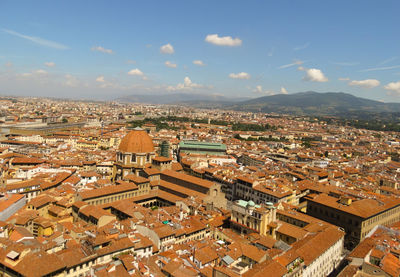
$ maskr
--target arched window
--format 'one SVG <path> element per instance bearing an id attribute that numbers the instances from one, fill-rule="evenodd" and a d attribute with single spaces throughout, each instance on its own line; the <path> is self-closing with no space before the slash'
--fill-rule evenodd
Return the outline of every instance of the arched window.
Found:
<path id="1" fill-rule="evenodd" d="M 218 193 L 218 191 L 215 187 L 215 189 L 213 189 L 213 197 L 217 197 Z"/>

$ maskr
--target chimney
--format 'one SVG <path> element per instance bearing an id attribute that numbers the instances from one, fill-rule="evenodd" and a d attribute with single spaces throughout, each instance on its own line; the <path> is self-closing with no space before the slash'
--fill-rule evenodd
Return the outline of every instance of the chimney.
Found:
<path id="1" fill-rule="evenodd" d="M 351 206 L 352 200 L 351 198 L 346 196 L 342 196 L 339 201 L 341 204 L 349 206 L 350 204 Z"/>

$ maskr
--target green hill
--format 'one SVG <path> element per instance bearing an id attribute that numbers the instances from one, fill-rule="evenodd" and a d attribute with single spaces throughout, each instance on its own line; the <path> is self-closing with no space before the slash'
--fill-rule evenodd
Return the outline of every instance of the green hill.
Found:
<path id="1" fill-rule="evenodd" d="M 236 110 L 245 111 L 273 113 L 271 112 L 299 115 L 323 115 L 346 116 L 346 114 L 361 113 L 385 113 L 400 112 L 400 103 L 386 103 L 358 97 L 350 94 L 339 92 L 333 92 L 319 93 L 310 91 L 308 92 L 302 92 L 294 94 L 266 96 L 249 100 L 232 105 L 229 107 Z"/>

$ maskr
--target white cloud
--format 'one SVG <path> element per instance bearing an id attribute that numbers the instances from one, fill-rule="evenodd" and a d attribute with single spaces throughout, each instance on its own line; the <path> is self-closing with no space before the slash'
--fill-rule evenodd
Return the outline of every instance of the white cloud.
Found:
<path id="1" fill-rule="evenodd" d="M 265 95 L 273 95 L 278 94 L 275 91 L 271 90 L 263 90 L 262 86 L 261 85 L 257 85 L 255 89 L 252 91 L 255 93 Z"/>
<path id="2" fill-rule="evenodd" d="M 96 82 L 104 83 L 105 81 L 104 77 L 105 76 L 101 75 L 96 78 Z"/>
<path id="3" fill-rule="evenodd" d="M 101 46 L 95 46 L 91 48 L 92 51 L 96 51 L 108 54 L 112 54 L 114 53 L 112 49 L 107 49 Z"/>
<path id="4" fill-rule="evenodd" d="M 184 83 L 185 87 L 198 88 L 203 87 L 203 86 L 199 84 L 193 83 L 189 77 L 185 77 L 184 79 Z"/>
<path id="5" fill-rule="evenodd" d="M 347 77 L 345 78 L 338 78 L 339 81 L 344 81 L 348 82 L 348 85 L 351 86 L 356 86 L 364 88 L 372 88 L 376 87 L 380 85 L 380 81 L 375 79 L 357 80 L 351 80 L 351 79 Z"/>
<path id="6" fill-rule="evenodd" d="M 262 93 L 263 91 L 263 90 L 261 85 L 257 85 L 255 89 L 254 91 L 253 89 L 253 92 L 258 93 Z"/>
<path id="7" fill-rule="evenodd" d="M 163 54 L 172 54 L 174 53 L 174 49 L 172 45 L 169 43 L 160 47 L 160 52 Z"/>
<path id="8" fill-rule="evenodd" d="M 308 48 L 310 45 L 309 41 L 308 43 L 306 43 L 303 45 L 298 46 L 294 47 L 294 49 L 292 50 L 297 51 L 302 50 Z"/>
<path id="9" fill-rule="evenodd" d="M 38 37 L 30 36 L 19 33 L 12 30 L 2 29 L 5 32 L 14 36 L 19 37 L 37 44 L 48 47 L 56 49 L 63 50 L 69 49 L 69 47 L 65 45 L 52 41 L 48 40 Z"/>
<path id="10" fill-rule="evenodd" d="M 361 70 L 360 71 L 360 72 L 364 72 L 377 71 L 381 71 L 395 69 L 400 68 L 400 65 L 393 65 L 395 66 L 379 67 L 372 68 Z"/>
<path id="11" fill-rule="evenodd" d="M 144 76 L 143 72 L 137 68 L 135 69 L 133 69 L 128 72 L 128 75 L 139 76 Z"/>
<path id="12" fill-rule="evenodd" d="M 254 93 L 266 95 L 274 95 L 279 94 L 279 93 L 272 90 L 263 90 L 262 86 L 261 85 L 257 85 L 255 89 L 253 91 Z M 282 94 L 288 94 L 287 90 L 283 87 L 281 87 L 280 92 Z"/>
<path id="13" fill-rule="evenodd" d="M 303 78 L 303 80 L 307 81 L 316 82 L 327 82 L 328 80 L 328 79 L 323 73 L 320 69 L 312 68 L 308 69 L 301 66 L 297 68 L 299 69 L 298 70 L 307 72 L 306 73 L 306 74 Z"/>
<path id="14" fill-rule="evenodd" d="M 379 63 L 378 65 L 384 65 L 388 63 L 390 63 L 398 59 L 398 57 L 396 56 L 394 57 L 392 57 L 385 60 Z"/>
<path id="15" fill-rule="evenodd" d="M 126 63 L 129 64 L 136 64 L 136 61 L 134 60 L 127 60 Z"/>
<path id="16" fill-rule="evenodd" d="M 128 72 L 128 75 L 135 76 L 139 76 L 143 79 L 141 80 L 148 80 L 148 78 L 142 71 L 137 68 L 133 69 Z"/>
<path id="17" fill-rule="evenodd" d="M 65 79 L 64 85 L 68 86 L 69 87 L 77 87 L 79 85 L 79 81 L 76 77 L 69 74 L 67 74 L 64 76 L 66 80 Z"/>
<path id="18" fill-rule="evenodd" d="M 204 61 L 199 60 L 195 60 L 194 59 L 193 64 L 200 66 L 204 66 L 206 65 L 202 62 Z"/>
<path id="19" fill-rule="evenodd" d="M 165 62 L 165 66 L 166 66 L 170 68 L 177 68 L 177 64 L 175 64 L 169 61 L 167 61 Z"/>
<path id="20" fill-rule="evenodd" d="M 400 81 L 396 82 L 393 82 L 389 83 L 383 87 L 385 88 L 385 89 L 396 93 L 399 94 L 400 94 Z"/>
<path id="21" fill-rule="evenodd" d="M 368 79 L 364 80 L 354 80 L 349 82 L 348 85 L 353 86 L 357 86 L 365 88 L 372 88 L 376 87 L 380 85 L 380 81 L 375 79 Z"/>
<path id="22" fill-rule="evenodd" d="M 288 68 L 293 66 L 300 65 L 304 63 L 305 62 L 300 60 L 296 60 L 292 63 L 283 65 L 277 68 L 281 69 Z"/>
<path id="23" fill-rule="evenodd" d="M 233 38 L 230 36 L 219 37 L 219 35 L 217 34 L 210 34 L 206 36 L 205 41 L 212 44 L 220 46 L 231 46 L 231 47 L 235 46 L 239 46 L 242 44 L 242 40 L 238 38 Z"/>
<path id="24" fill-rule="evenodd" d="M 230 78 L 235 79 L 250 79 L 251 76 L 249 76 L 251 75 L 245 72 L 241 72 L 239 73 L 230 73 L 229 76 Z"/>
<path id="25" fill-rule="evenodd" d="M 99 83 L 99 87 L 102 88 L 121 88 L 121 87 L 111 82 L 105 80 L 105 77 L 102 75 L 101 75 L 96 78 L 96 82 Z"/>
<path id="26" fill-rule="evenodd" d="M 48 67 L 54 67 L 56 64 L 53 62 L 45 62 L 44 64 Z"/>
<path id="27" fill-rule="evenodd" d="M 185 90 L 190 90 L 195 89 L 204 88 L 204 85 L 197 84 L 192 82 L 190 78 L 189 77 L 185 77 L 183 83 L 180 83 L 175 86 L 169 86 L 167 87 L 167 91 Z"/>
<path id="28" fill-rule="evenodd" d="M 12 67 L 13 65 L 13 63 L 12 62 L 8 62 L 4 65 L 7 67 Z"/>
<path id="29" fill-rule="evenodd" d="M 17 75 L 17 76 L 26 77 L 30 77 L 35 75 L 35 77 L 45 77 L 49 74 L 48 73 L 46 70 L 40 69 L 36 69 L 38 70 L 32 70 L 34 71 L 18 74 Z"/>
<path id="30" fill-rule="evenodd" d="M 35 70 L 33 73 L 41 75 L 45 75 L 49 73 L 47 71 L 42 69 L 37 69 L 39 70 Z"/>

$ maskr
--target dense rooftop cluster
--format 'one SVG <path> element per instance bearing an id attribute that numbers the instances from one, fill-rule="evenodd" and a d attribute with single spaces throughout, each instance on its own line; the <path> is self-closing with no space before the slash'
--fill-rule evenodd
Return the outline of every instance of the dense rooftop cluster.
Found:
<path id="1" fill-rule="evenodd" d="M 323 119 L 219 110 L 204 110 L 187 107 L 56 100 L 32 98 L 0 99 L 0 257 L 1 271 L 7 276 L 323 276 L 333 274 L 344 276 L 359 276 L 368 275 L 400 276 L 400 233 L 399 152 L 400 140 L 396 132 L 380 132 L 330 124 Z"/>

